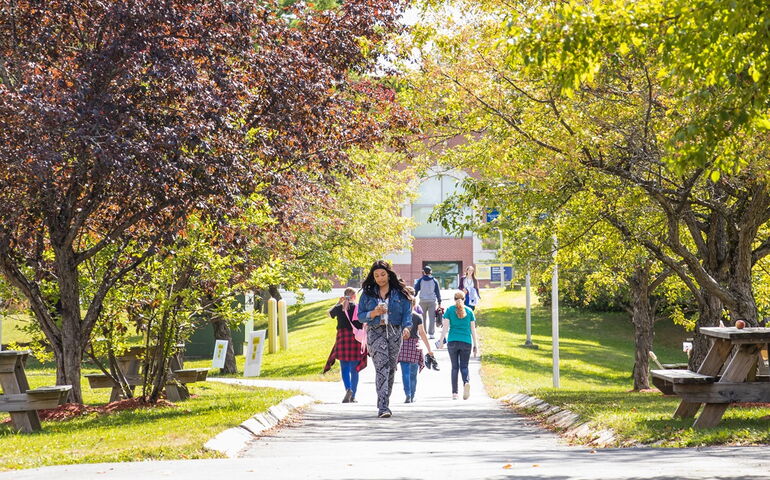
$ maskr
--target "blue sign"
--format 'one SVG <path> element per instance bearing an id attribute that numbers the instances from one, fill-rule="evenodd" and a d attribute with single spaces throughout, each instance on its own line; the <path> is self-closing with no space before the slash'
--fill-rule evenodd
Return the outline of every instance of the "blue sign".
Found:
<path id="1" fill-rule="evenodd" d="M 500 213 L 496 208 L 486 212 L 486 220 L 487 222 L 491 222 L 495 220 L 499 217 Z"/>
<path id="2" fill-rule="evenodd" d="M 500 282 L 500 266 L 491 266 L 490 272 L 491 276 L 490 280 L 492 283 L 496 282 Z M 504 270 L 504 282 L 508 282 L 512 281 L 513 273 L 513 266 L 505 266 L 503 272 Z"/>

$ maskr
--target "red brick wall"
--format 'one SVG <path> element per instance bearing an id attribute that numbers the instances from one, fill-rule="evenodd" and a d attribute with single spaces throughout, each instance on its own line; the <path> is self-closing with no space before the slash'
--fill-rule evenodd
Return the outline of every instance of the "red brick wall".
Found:
<path id="1" fill-rule="evenodd" d="M 393 266 L 395 271 L 404 279 L 407 284 L 412 285 L 422 276 L 422 267 L 424 262 L 443 261 L 455 261 L 461 263 L 460 269 L 461 275 L 465 267 L 473 264 L 473 245 L 472 238 L 415 238 L 413 244 L 411 265 L 397 264 Z"/>

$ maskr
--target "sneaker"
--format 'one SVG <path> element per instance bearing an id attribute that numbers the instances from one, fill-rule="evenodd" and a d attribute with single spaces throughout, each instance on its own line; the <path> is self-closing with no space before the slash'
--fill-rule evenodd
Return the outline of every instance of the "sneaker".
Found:
<path id="1" fill-rule="evenodd" d="M 435 338 L 434 335 L 430 334 L 432 335 L 429 335 L 429 339 L 434 339 Z"/>
<path id="2" fill-rule="evenodd" d="M 463 387 L 463 399 L 466 400 L 469 398 L 470 392 L 470 384 L 466 382 Z"/>
<path id="3" fill-rule="evenodd" d="M 411 397 L 407 396 L 404 403 L 412 403 Z"/>
<path id="4" fill-rule="evenodd" d="M 453 393 L 452 395 L 452 399 L 454 400 L 458 400 L 458 395 L 457 393 Z"/>
<path id="5" fill-rule="evenodd" d="M 352 390 L 348 389 L 342 401 L 342 403 L 351 403 L 352 397 L 353 399 L 353 394 Z"/>
<path id="6" fill-rule="evenodd" d="M 435 348 L 437 349 L 441 349 L 441 344 L 440 340 L 437 340 L 435 343 Z"/>
<path id="7" fill-rule="evenodd" d="M 388 418 L 392 416 L 392 414 L 389 410 L 385 410 L 385 411 L 380 412 L 378 416 L 380 418 Z"/>
<path id="8" fill-rule="evenodd" d="M 358 403 L 358 401 L 354 398 L 356 397 L 352 397 L 350 400 L 350 403 Z"/>

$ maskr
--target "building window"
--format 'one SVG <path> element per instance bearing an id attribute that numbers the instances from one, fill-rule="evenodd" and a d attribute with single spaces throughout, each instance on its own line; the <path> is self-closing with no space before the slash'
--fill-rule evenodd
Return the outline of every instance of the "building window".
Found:
<path id="1" fill-rule="evenodd" d="M 462 193 L 462 188 L 460 182 L 457 178 L 447 175 L 436 175 L 424 179 L 418 189 L 419 195 L 418 199 L 412 204 L 412 215 L 417 225 L 412 232 L 415 238 L 454 237 L 447 232 L 437 223 L 428 222 L 428 219 L 436 205 L 442 202 L 455 193 Z M 470 232 L 466 232 L 465 236 L 471 236 Z"/>

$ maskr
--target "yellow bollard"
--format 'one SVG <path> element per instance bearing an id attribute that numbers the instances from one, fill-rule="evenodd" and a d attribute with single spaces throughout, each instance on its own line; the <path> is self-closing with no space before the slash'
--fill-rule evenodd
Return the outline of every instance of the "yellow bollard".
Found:
<path id="1" fill-rule="evenodd" d="M 268 299 L 268 347 L 269 353 L 276 353 L 278 350 L 278 341 L 277 337 L 278 333 L 278 320 L 277 301 L 273 298 Z"/>
<path id="2" fill-rule="evenodd" d="M 286 301 L 282 299 L 277 302 L 278 313 L 279 329 L 279 336 L 281 348 L 283 350 L 288 350 L 289 346 L 288 329 L 287 306 Z"/>

